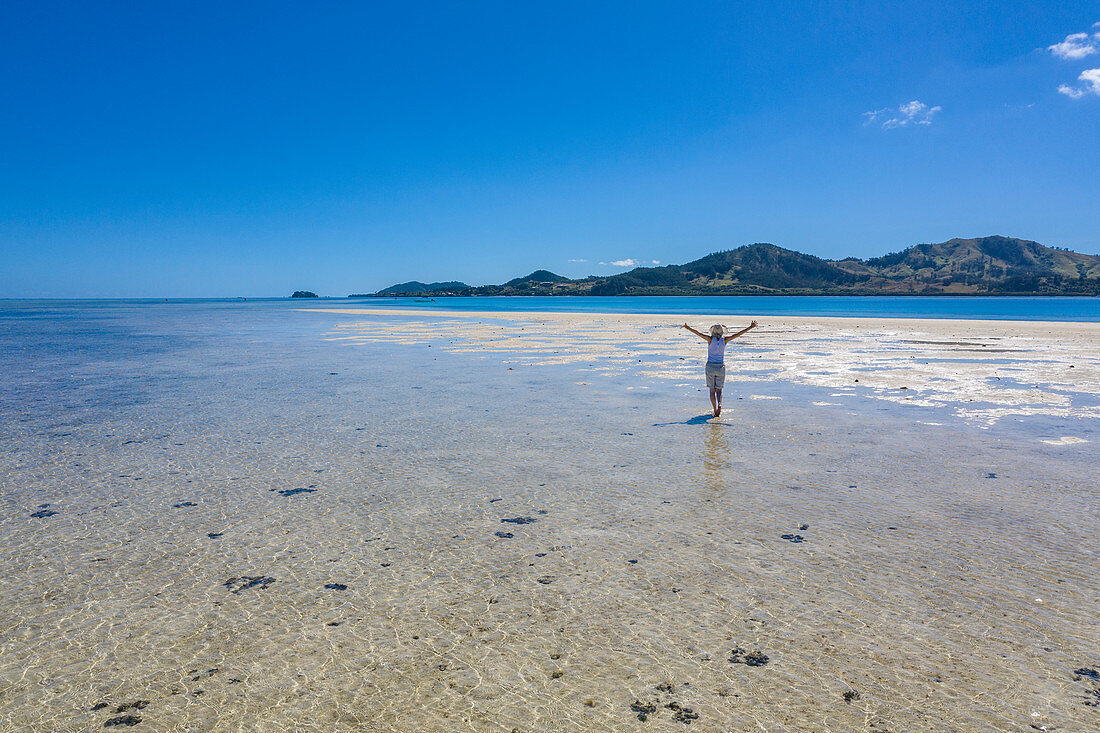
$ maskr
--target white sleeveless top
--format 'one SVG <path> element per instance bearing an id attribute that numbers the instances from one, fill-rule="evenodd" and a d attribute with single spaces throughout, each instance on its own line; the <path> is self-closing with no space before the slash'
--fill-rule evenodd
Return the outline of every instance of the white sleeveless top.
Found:
<path id="1" fill-rule="evenodd" d="M 708 347 L 708 363 L 722 364 L 724 361 L 724 352 L 726 344 L 724 337 L 711 337 Z"/>

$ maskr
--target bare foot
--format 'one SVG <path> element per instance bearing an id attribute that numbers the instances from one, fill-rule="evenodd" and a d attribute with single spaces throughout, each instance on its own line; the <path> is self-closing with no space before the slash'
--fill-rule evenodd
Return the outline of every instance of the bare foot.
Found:
<path id="1" fill-rule="evenodd" d="M 720 416 L 722 410 L 721 405 L 718 405 L 715 410 L 714 416 L 716 417 Z"/>

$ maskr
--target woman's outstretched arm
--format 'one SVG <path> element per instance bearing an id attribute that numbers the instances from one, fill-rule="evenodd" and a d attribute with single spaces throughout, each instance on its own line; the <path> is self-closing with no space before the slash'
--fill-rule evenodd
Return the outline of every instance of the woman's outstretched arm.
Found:
<path id="1" fill-rule="evenodd" d="M 703 339 L 709 342 L 710 341 L 710 337 L 696 330 L 691 327 L 686 323 L 682 324 L 682 328 L 686 329 L 691 332 Z"/>
<path id="2" fill-rule="evenodd" d="M 725 341 L 727 342 L 744 334 L 758 325 L 756 320 L 753 320 L 749 326 L 736 333 L 729 336 L 725 337 Z"/>

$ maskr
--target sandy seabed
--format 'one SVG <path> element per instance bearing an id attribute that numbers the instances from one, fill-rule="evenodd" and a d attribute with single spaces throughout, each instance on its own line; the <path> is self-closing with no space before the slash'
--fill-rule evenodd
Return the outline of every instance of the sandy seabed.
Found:
<path id="1" fill-rule="evenodd" d="M 730 345 L 724 415 L 712 420 L 701 376 L 706 347 L 672 316 L 387 312 L 321 309 L 268 315 L 186 333 L 170 323 L 146 327 L 150 348 L 79 354 L 46 351 L 33 367 L 10 362 L 0 488 L 0 729 L 503 731 L 684 730 L 745 731 L 1087 731 L 1100 729 L 1100 597 L 1096 465 L 1100 402 L 1100 326 L 1089 324 L 776 318 Z M 722 318 L 689 318 L 698 329 Z"/>

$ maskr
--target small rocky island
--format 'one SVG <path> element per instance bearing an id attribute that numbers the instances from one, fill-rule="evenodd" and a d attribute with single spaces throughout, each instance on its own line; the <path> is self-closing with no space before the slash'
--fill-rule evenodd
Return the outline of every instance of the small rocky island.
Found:
<path id="1" fill-rule="evenodd" d="M 309 291 L 299 290 L 294 292 L 291 296 L 293 298 L 315 298 L 319 297 L 316 293 Z"/>

